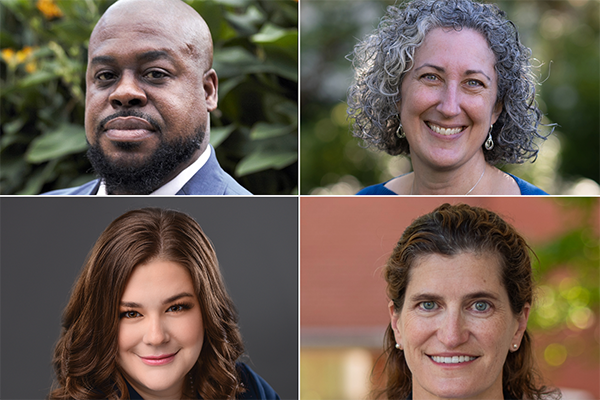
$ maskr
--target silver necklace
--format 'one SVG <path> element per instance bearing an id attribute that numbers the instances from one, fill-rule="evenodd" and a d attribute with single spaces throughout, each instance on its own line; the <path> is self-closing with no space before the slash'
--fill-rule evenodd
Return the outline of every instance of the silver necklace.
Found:
<path id="1" fill-rule="evenodd" d="M 473 187 L 465 194 L 465 196 L 470 194 L 480 182 L 482 179 L 485 173 L 485 171 L 486 169 L 484 165 L 484 169 L 480 177 Z M 411 190 L 410 195 L 413 195 L 414 184 L 414 180 L 413 179 L 413 183 L 411 186 Z"/>

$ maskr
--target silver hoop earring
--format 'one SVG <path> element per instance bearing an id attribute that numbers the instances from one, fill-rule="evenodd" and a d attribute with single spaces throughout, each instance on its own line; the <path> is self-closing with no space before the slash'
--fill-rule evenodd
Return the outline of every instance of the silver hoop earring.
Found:
<path id="1" fill-rule="evenodd" d="M 396 136 L 400 139 L 404 139 L 406 136 L 401 123 L 400 122 L 396 132 Z"/>
<path id="2" fill-rule="evenodd" d="M 493 126 L 492 124 L 488 133 L 488 137 L 486 140 L 484 145 L 486 150 L 490 150 L 494 147 L 494 143 L 492 138 L 491 133 Z"/>

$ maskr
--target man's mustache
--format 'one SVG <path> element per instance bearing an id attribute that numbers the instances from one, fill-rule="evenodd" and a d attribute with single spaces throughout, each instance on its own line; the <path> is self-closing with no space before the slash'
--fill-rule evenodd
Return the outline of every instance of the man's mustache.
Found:
<path id="1" fill-rule="evenodd" d="M 120 111 L 106 117 L 99 122 L 95 133 L 97 137 L 105 130 L 105 125 L 110 121 L 116 118 L 123 117 L 135 117 L 143 119 L 150 123 L 159 136 L 162 137 L 162 131 L 160 125 L 149 115 L 138 111 L 132 110 L 126 110 L 124 111 Z"/>

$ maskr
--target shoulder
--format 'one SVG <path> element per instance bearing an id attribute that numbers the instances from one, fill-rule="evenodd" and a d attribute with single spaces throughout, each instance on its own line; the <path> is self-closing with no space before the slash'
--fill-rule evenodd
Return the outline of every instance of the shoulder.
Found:
<path id="1" fill-rule="evenodd" d="M 533 185 L 528 182 L 517 177 L 511 174 L 509 174 L 517 183 L 521 192 L 521 195 L 547 195 L 549 194 Z"/>
<path id="2" fill-rule="evenodd" d="M 83 185 L 76 187 L 56 190 L 40 194 L 43 195 L 91 195 L 96 193 L 100 182 L 98 178 Z"/>
<path id="3" fill-rule="evenodd" d="M 246 388 L 246 392 L 242 393 L 238 398 L 239 400 L 254 399 L 268 399 L 279 400 L 280 398 L 271 386 L 261 377 L 257 374 L 244 363 L 237 363 L 236 366 L 240 375 L 243 386 Z"/>
<path id="4" fill-rule="evenodd" d="M 359 191 L 356 195 L 397 195 L 396 193 L 386 188 L 385 186 L 386 182 L 375 185 L 369 186 Z"/>
<path id="5" fill-rule="evenodd" d="M 211 147 L 211 155 L 205 164 L 198 171 L 183 187 L 177 194 L 188 195 L 252 195 L 249 191 L 242 186 L 232 177 L 222 169 L 215 155 L 215 151 Z"/>

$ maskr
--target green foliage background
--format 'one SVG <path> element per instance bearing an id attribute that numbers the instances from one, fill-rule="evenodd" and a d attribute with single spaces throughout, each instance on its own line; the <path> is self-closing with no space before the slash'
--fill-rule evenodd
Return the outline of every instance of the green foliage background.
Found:
<path id="1" fill-rule="evenodd" d="M 540 1 L 484 1 L 497 4 L 517 26 L 522 42 L 533 50 L 533 65 L 542 65 L 534 71 L 543 83 L 538 89 L 537 101 L 546 117 L 544 123 L 557 123 L 558 127 L 550 139 L 542 144 L 537 162 L 518 165 L 508 165 L 502 168 L 533 183 L 551 194 L 573 194 L 584 195 L 597 194 L 600 180 L 600 136 L 598 114 L 600 106 L 600 3 L 595 0 L 572 0 Z M 351 62 L 345 58 L 359 41 L 376 28 L 387 7 L 396 0 L 364 1 L 335 1 L 301 0 L 301 194 L 353 194 L 362 187 L 386 181 L 393 177 L 412 170 L 409 159 L 405 157 L 394 157 L 361 148 L 358 140 L 352 137 L 349 123 L 346 119 L 346 92 L 352 80 Z"/>
<path id="2" fill-rule="evenodd" d="M 33 0 L 3 0 L 0 4 L 0 46 L 4 53 L 0 65 L 1 126 L 0 153 L 0 194 L 36 194 L 54 189 L 80 185 L 94 178 L 93 171 L 85 155 L 86 145 L 84 129 L 85 77 L 89 36 L 99 18 L 115 0 L 55 0 L 63 16 L 44 15 Z M 298 164 L 297 160 L 298 2 L 290 0 L 208 0 L 187 2 L 203 16 L 210 28 L 214 43 L 214 67 L 219 77 L 219 108 L 211 114 L 211 140 L 221 165 L 253 194 L 297 194 Z M 21 59 L 9 56 L 9 49 L 21 54 Z M 34 49 L 27 57 L 22 56 L 28 45 Z"/>

